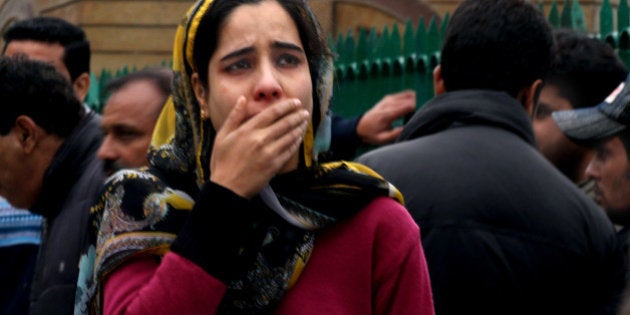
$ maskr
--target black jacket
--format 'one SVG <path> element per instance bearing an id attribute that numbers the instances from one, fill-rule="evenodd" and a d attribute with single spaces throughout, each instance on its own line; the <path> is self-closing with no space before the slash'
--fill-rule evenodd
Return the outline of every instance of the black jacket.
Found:
<path id="1" fill-rule="evenodd" d="M 368 153 L 358 160 L 373 168 L 400 189 L 405 197 L 407 207 L 421 228 L 422 240 L 431 278 L 437 315 L 456 314 L 612 314 L 617 304 L 624 285 L 625 254 L 612 225 L 603 212 L 571 182 L 559 172 L 537 152 L 530 120 L 522 105 L 505 93 L 488 91 L 471 90 L 442 94 L 425 105 L 406 125 L 398 143 Z"/>
<path id="2" fill-rule="evenodd" d="M 102 162 L 95 156 L 103 138 L 100 129 L 100 117 L 93 112 L 88 112 L 58 150 L 44 176 L 41 194 L 31 211 L 43 215 L 44 219 L 41 243 L 31 290 L 30 314 L 72 314 L 73 310 L 78 272 L 80 252 L 87 242 L 87 230 L 90 205 L 94 203 L 97 193 L 103 185 L 105 177 Z"/>

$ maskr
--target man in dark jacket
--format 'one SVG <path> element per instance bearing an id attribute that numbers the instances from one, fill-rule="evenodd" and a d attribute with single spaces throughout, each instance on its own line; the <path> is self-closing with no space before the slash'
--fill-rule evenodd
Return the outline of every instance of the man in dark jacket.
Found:
<path id="1" fill-rule="evenodd" d="M 46 63 L 19 58 L 1 57 L 0 62 L 0 98 L 2 102 L 0 109 L 0 194 L 16 207 L 28 209 L 43 216 L 44 222 L 41 243 L 31 290 L 30 314 L 72 314 L 78 273 L 79 253 L 84 245 L 90 206 L 104 180 L 102 162 L 95 157 L 101 141 L 100 124 L 94 112 L 87 112 L 75 96 L 71 85 L 54 67 Z"/>
<path id="2" fill-rule="evenodd" d="M 523 0 L 465 0 L 454 12 L 447 31 L 440 64 L 434 71 L 436 97 L 420 109 L 405 127 L 398 143 L 366 154 L 358 160 L 370 166 L 403 191 L 407 207 L 421 228 L 423 244 L 432 282 L 436 314 L 613 314 L 616 308 L 624 285 L 625 253 L 603 211 L 543 157 L 536 148 L 531 122 L 537 91 L 550 64 L 553 42 L 551 30 L 541 12 L 532 4 Z"/>
<path id="3" fill-rule="evenodd" d="M 629 242 L 630 236 L 630 80 L 628 76 L 606 99 L 597 106 L 572 110 L 560 111 L 553 113 L 553 118 L 564 134 L 572 140 L 581 145 L 594 148 L 596 153 L 589 163 L 586 169 L 586 175 L 595 181 L 595 199 L 604 209 L 613 223 L 617 224 L 619 229 L 618 235 L 622 241 Z M 623 312 L 619 314 L 630 314 L 630 286 L 627 286 Z"/>
<path id="4" fill-rule="evenodd" d="M 611 220 L 621 228 L 620 235 L 624 241 L 630 236 L 630 82 L 630 75 L 624 81 L 619 84 L 605 100 L 596 106 L 571 110 L 559 111 L 553 113 L 552 117 L 564 134 L 570 139 L 576 143 L 586 147 L 592 147 L 596 153 L 586 167 L 585 175 L 595 181 L 595 199 L 607 213 Z"/>

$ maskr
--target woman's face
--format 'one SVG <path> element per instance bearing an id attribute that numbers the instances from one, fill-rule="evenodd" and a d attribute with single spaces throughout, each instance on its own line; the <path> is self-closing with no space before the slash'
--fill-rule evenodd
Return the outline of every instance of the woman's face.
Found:
<path id="1" fill-rule="evenodd" d="M 312 86 L 307 59 L 296 25 L 284 8 L 275 1 L 268 0 L 255 4 L 248 4 L 238 7 L 227 17 L 219 34 L 217 48 L 210 60 L 208 72 L 208 86 L 204 89 L 206 95 L 201 96 L 201 105 L 208 113 L 215 130 L 219 130 L 241 95 L 246 97 L 248 117 L 253 117 L 267 107 L 289 98 L 298 98 L 304 108 L 312 114 L 313 105 Z"/>

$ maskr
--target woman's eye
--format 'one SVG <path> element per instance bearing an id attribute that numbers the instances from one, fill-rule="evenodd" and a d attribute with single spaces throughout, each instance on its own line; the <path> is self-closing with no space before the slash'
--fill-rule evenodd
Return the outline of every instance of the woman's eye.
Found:
<path id="1" fill-rule="evenodd" d="M 240 60 L 236 62 L 229 65 L 226 69 L 229 72 L 234 72 L 251 68 L 251 64 L 248 61 L 244 60 Z"/>
<path id="2" fill-rule="evenodd" d="M 278 65 L 283 66 L 295 66 L 300 64 L 300 59 L 295 56 L 288 54 L 282 54 L 278 59 Z"/>

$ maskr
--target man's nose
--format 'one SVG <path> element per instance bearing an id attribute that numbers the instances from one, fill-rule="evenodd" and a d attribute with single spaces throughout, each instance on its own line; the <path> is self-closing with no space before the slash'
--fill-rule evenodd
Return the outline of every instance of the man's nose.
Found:
<path id="1" fill-rule="evenodd" d="M 115 151 L 115 146 L 113 143 L 112 137 L 108 135 L 104 139 L 97 153 L 97 157 L 102 160 L 115 160 L 119 158 L 116 149 Z"/>

